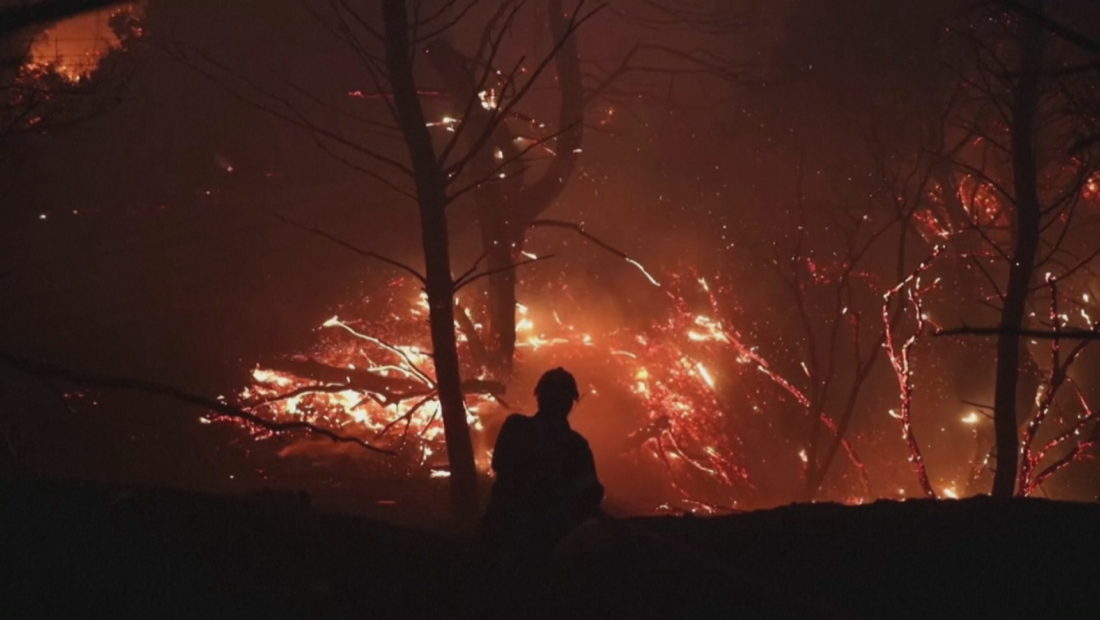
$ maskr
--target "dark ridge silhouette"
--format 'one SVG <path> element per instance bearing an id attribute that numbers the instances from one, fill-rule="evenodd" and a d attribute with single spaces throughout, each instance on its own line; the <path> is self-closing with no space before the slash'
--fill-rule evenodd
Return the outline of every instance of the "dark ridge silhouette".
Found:
<path id="1" fill-rule="evenodd" d="M 1093 567 L 1100 551 L 1100 538 L 1090 535 L 1100 517 L 1100 506 L 1034 499 L 878 502 L 868 506 L 806 504 L 717 518 L 667 517 L 605 521 L 580 545 L 568 544 L 522 575 L 481 555 L 477 546 L 460 538 L 319 511 L 295 494 L 266 493 L 243 498 L 172 490 L 57 481 L 0 481 L 0 526 L 5 577 L 0 583 L 5 617 L 111 617 L 115 618 L 216 617 L 586 617 L 905 618 L 1094 618 Z"/>

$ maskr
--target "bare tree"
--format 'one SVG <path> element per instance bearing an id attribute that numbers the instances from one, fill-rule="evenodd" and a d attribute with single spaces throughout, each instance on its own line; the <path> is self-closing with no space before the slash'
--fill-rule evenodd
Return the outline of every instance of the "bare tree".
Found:
<path id="1" fill-rule="evenodd" d="M 1020 73 L 1012 93 L 1011 116 L 1011 141 L 1015 212 L 1013 248 L 1009 268 L 1009 277 L 1004 296 L 1000 327 L 1007 332 L 998 336 L 996 386 L 994 399 L 994 422 L 997 451 L 993 495 L 1005 497 L 1013 495 L 1016 479 L 1018 449 L 1016 405 L 1021 343 L 1019 336 L 1010 332 L 1022 328 L 1039 246 L 1041 208 L 1039 204 L 1035 138 L 1044 48 L 1042 30 L 1036 22 L 1028 21 L 1021 25 L 1019 37 Z"/>
<path id="2" fill-rule="evenodd" d="M 453 297 L 455 284 L 452 276 L 447 216 L 447 177 L 435 151 L 420 102 L 412 65 L 415 50 L 409 36 L 410 26 L 404 0 L 383 0 L 382 5 L 385 28 L 385 59 L 398 123 L 406 142 L 411 163 L 419 210 L 425 267 L 424 283 L 428 298 L 431 339 L 452 479 L 452 498 L 456 515 L 461 519 L 473 519 L 477 513 L 476 473 L 465 408 L 455 336 Z"/>
<path id="3" fill-rule="evenodd" d="M 997 326 L 976 331 L 965 327 L 961 333 L 986 333 L 997 337 L 993 411 L 995 467 L 992 492 L 1004 498 L 1032 486 L 1033 462 L 1020 469 L 1021 456 L 1028 460 L 1035 427 L 1044 419 L 1060 383 L 1063 362 L 1055 354 L 1035 410 L 1029 413 L 1030 390 L 1023 389 L 1022 380 L 1026 368 L 1038 369 L 1026 341 L 1045 330 L 1033 328 L 1033 293 L 1044 285 L 1037 276 L 1047 268 L 1046 282 L 1064 281 L 1088 266 L 1098 254 L 1078 233 L 1088 230 L 1079 208 L 1084 188 L 1096 169 L 1087 147 L 1088 116 L 1071 104 L 1082 75 L 1077 44 L 1070 36 L 1068 45 L 1054 45 L 1045 25 L 1053 23 L 1044 1 L 1009 3 L 1008 11 L 996 8 L 972 20 L 968 36 L 974 52 L 975 66 L 962 76 L 974 105 L 957 117 L 958 126 L 976 144 L 953 157 L 954 165 L 969 187 L 964 226 L 1007 273 L 1002 284 L 982 259 L 974 260 L 993 291 L 991 306 L 998 315 Z M 1045 331 L 1066 329 L 1057 314 Z M 968 191 L 955 182 L 953 189 L 961 195 Z"/>
<path id="4" fill-rule="evenodd" d="M 329 0 L 326 12 L 314 11 L 314 18 L 356 56 L 375 90 L 357 97 L 385 108 L 389 121 L 341 109 L 340 121 L 350 117 L 379 141 L 362 141 L 333 121 L 332 106 L 304 88 L 289 84 L 290 94 L 241 74 L 219 60 L 184 45 L 170 45 L 167 50 L 219 84 L 243 102 L 309 132 L 323 150 L 417 205 L 425 271 L 350 243 L 317 228 L 311 231 L 416 277 L 427 293 L 434 376 L 430 385 L 440 402 L 446 439 L 455 514 L 468 522 L 476 513 L 476 471 L 467 420 L 454 322 L 469 323 L 464 312 L 455 313 L 455 292 L 481 278 L 494 281 L 494 354 L 509 366 L 514 342 L 515 268 L 530 261 L 516 260 L 527 228 L 558 194 L 578 158 L 580 89 L 571 82 L 568 66 L 576 61 L 575 31 L 600 9 L 579 1 L 571 14 L 563 13 L 560 1 L 551 3 L 551 48 L 528 72 L 519 62 L 508 71 L 498 69 L 503 38 L 523 3 L 504 2 L 485 25 L 479 49 L 469 58 L 441 40 L 478 5 L 478 1 L 440 3 L 435 9 L 411 14 L 404 0 L 380 0 L 381 27 L 370 11 L 345 0 Z M 529 139 L 517 147 L 506 122 L 557 57 L 564 97 L 562 116 L 570 120 L 559 131 Z M 478 197 L 487 266 L 480 259 L 456 276 L 452 266 L 449 207 L 468 193 Z M 501 195 L 501 177 L 526 167 L 529 154 L 556 141 L 558 153 L 544 179 L 525 187 L 521 197 Z M 426 50 L 432 58 L 460 115 L 430 120 L 427 106 L 437 107 L 438 89 L 420 87 L 417 63 Z M 404 144 L 403 155 L 392 149 L 395 138 Z M 438 142 L 432 132 L 441 129 L 446 139 Z"/>
<path id="5" fill-rule="evenodd" d="M 429 58 L 442 79 L 464 128 L 463 142 L 470 154 L 468 167 L 476 183 L 470 187 L 478 205 L 477 216 L 488 277 L 488 332 L 483 341 L 487 364 L 506 378 L 511 372 L 515 347 L 516 272 L 512 267 L 520 260 L 528 230 L 563 191 L 579 159 L 584 132 L 585 95 L 575 27 L 560 0 L 550 0 L 546 8 L 546 19 L 552 50 L 545 58 L 553 60 L 558 96 L 559 118 L 548 139 L 528 136 L 513 130 L 508 117 L 497 113 L 499 96 L 506 94 L 507 80 L 495 79 L 499 72 L 496 46 L 487 38 L 492 31 L 486 31 L 479 50 L 469 59 L 446 39 L 440 38 L 428 46 Z M 552 159 L 537 179 L 529 181 L 520 143 L 553 142 Z M 506 28 L 515 16 L 509 3 L 503 3 L 494 19 L 502 19 Z M 545 62 L 535 69 L 540 73 L 546 68 Z"/>

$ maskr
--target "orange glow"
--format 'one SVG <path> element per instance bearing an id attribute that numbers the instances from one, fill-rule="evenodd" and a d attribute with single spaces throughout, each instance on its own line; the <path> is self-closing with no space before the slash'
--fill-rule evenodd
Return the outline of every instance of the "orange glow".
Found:
<path id="1" fill-rule="evenodd" d="M 123 42 L 110 26 L 110 19 L 121 14 L 140 16 L 143 3 L 135 2 L 117 7 L 92 11 L 63 20 L 45 29 L 30 47 L 27 67 L 31 69 L 44 69 L 52 71 L 70 82 L 78 82 L 91 76 L 97 69 L 104 56 L 122 46 Z"/>

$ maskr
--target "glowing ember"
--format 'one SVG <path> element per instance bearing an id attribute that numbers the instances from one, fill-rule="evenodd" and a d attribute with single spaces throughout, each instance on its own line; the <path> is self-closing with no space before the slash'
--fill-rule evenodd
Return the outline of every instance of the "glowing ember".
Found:
<path id="1" fill-rule="evenodd" d="M 660 286 L 660 284 L 646 269 L 641 263 L 636 260 L 631 258 L 626 258 L 627 262 L 638 269 L 654 286 Z"/>
<path id="2" fill-rule="evenodd" d="M 979 413 L 971 411 L 967 414 L 961 418 L 961 423 L 972 426 L 977 424 L 981 421 L 982 417 Z"/>

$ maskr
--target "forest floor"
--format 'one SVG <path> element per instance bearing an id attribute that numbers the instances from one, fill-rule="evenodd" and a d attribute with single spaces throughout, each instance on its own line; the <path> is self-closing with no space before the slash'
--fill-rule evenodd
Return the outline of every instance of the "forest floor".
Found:
<path id="1" fill-rule="evenodd" d="M 397 526 L 362 517 L 329 513 L 312 508 L 304 497 L 275 493 L 236 497 L 173 490 L 58 481 L 0 482 L 0 554 L 3 570 L 0 591 L 4 618 L 121 617 L 163 618 L 280 617 L 596 617 L 999 618 L 1095 618 L 1100 611 L 1095 579 L 1100 567 L 1100 506 L 1033 499 L 881 502 L 865 506 L 799 505 L 715 518 L 661 517 L 616 520 L 574 536 L 547 565 L 497 566 L 463 537 Z"/>

